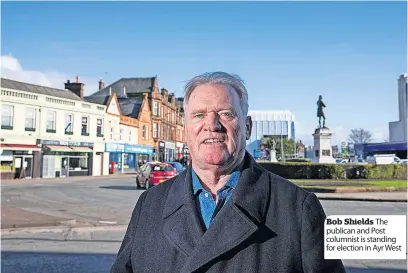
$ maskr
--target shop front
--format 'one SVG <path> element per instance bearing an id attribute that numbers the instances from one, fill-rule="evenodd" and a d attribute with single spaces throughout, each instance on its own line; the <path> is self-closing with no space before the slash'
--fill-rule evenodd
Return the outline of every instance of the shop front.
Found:
<path id="1" fill-rule="evenodd" d="M 38 140 L 42 148 L 42 177 L 46 178 L 80 176 L 91 176 L 92 172 L 93 148 L 94 144 L 87 142 L 64 141 L 54 140 Z"/>
<path id="2" fill-rule="evenodd" d="M 176 159 L 179 160 L 183 158 L 183 151 L 184 143 L 178 142 L 176 142 L 176 149 L 177 147 L 176 154 Z"/>
<path id="3" fill-rule="evenodd" d="M 175 160 L 177 155 L 176 152 L 176 144 L 173 142 L 166 141 L 165 144 L 165 161 L 170 162 Z"/>
<path id="4" fill-rule="evenodd" d="M 165 162 L 166 158 L 165 160 L 165 142 L 161 141 L 159 141 L 158 144 L 158 153 L 157 151 L 158 156 L 157 160 L 161 162 Z"/>
<path id="5" fill-rule="evenodd" d="M 109 172 L 110 174 L 117 173 L 121 173 L 123 168 L 123 154 L 125 151 L 125 144 L 113 143 L 106 143 L 105 146 L 105 152 L 109 152 Z"/>
<path id="6" fill-rule="evenodd" d="M 1 179 L 27 179 L 39 177 L 38 167 L 39 165 L 39 158 L 41 149 L 37 145 L 17 144 L 1 144 L 0 149 L 1 173 Z"/>
<path id="7" fill-rule="evenodd" d="M 125 144 L 124 163 L 124 172 L 133 172 L 139 169 L 139 167 L 147 162 L 152 160 L 153 152 L 153 147 L 141 145 L 137 145 Z"/>

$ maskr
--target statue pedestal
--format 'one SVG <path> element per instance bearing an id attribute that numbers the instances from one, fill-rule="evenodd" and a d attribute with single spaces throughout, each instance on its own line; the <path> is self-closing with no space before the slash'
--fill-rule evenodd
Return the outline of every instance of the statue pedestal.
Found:
<path id="1" fill-rule="evenodd" d="M 314 133 L 313 135 L 314 139 L 314 157 L 312 161 L 312 162 L 321 163 L 335 164 L 336 162 L 332 154 L 332 145 L 331 140 L 332 134 L 329 128 L 323 127 L 325 128 L 317 128 Z"/>
<path id="2" fill-rule="evenodd" d="M 278 161 L 276 157 L 276 150 L 271 150 L 270 153 L 270 162 L 278 162 Z"/>

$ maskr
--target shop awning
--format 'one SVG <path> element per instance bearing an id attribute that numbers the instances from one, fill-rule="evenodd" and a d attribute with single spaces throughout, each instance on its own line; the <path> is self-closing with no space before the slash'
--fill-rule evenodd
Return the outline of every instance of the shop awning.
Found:
<path id="1" fill-rule="evenodd" d="M 58 146 L 48 145 L 44 147 L 47 149 L 48 149 L 53 152 L 73 152 L 73 151 L 70 147 L 64 146 Z"/>
<path id="2" fill-rule="evenodd" d="M 88 147 L 72 147 L 70 148 L 74 151 L 72 152 L 86 152 L 86 153 L 94 151 L 90 148 Z"/>
<path id="3" fill-rule="evenodd" d="M 31 151 L 29 150 L 36 151 L 40 151 L 40 148 L 36 145 L 18 144 L 1 144 L 0 147 L 3 150 L 24 151 Z"/>

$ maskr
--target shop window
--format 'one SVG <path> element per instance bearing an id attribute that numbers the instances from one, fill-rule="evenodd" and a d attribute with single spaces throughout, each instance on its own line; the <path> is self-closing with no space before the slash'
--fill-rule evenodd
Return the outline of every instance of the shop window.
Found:
<path id="1" fill-rule="evenodd" d="M 69 167 L 70 171 L 76 171 L 87 170 L 88 168 L 88 158 L 86 157 L 70 157 L 69 160 Z"/>
<path id="2" fill-rule="evenodd" d="M 12 152 L 10 151 L 3 151 L 2 155 L 0 156 L 1 162 L 1 172 L 10 172 L 14 171 L 13 164 L 13 159 Z"/>
<path id="3" fill-rule="evenodd" d="M 66 114 L 65 121 L 65 134 L 70 135 L 74 134 L 73 133 L 73 115 L 71 114 Z"/>
<path id="4" fill-rule="evenodd" d="M 48 111 L 47 114 L 47 119 L 46 132 L 51 133 L 56 133 L 56 112 L 54 111 Z"/>
<path id="5" fill-rule="evenodd" d="M 84 136 L 89 136 L 89 117 L 83 116 L 82 118 L 82 122 L 81 135 Z"/>
<path id="6" fill-rule="evenodd" d="M 124 169 L 134 169 L 135 167 L 135 154 L 131 154 L 125 153 L 124 156 Z"/>
<path id="7" fill-rule="evenodd" d="M 103 127 L 103 119 L 99 118 L 97 120 L 97 137 L 102 137 L 104 136 Z"/>
<path id="8" fill-rule="evenodd" d="M 1 129 L 7 129 L 12 130 L 13 128 L 13 127 L 14 107 L 10 105 L 3 105 L 1 106 L 2 120 Z"/>
<path id="9" fill-rule="evenodd" d="M 35 131 L 36 125 L 36 110 L 33 108 L 26 108 L 25 125 L 25 131 Z"/>

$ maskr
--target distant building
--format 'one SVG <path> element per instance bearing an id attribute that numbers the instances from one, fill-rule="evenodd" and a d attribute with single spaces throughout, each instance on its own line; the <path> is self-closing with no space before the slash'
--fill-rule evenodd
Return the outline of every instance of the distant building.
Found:
<path id="1" fill-rule="evenodd" d="M 255 111 L 249 111 L 248 115 L 251 116 L 253 124 L 252 128 L 252 132 L 250 138 L 246 143 L 246 148 L 248 152 L 254 155 L 255 151 L 260 150 L 261 138 L 266 137 L 276 136 L 289 139 L 295 139 L 295 124 L 294 126 L 295 119 L 294 115 L 288 110 L 283 111 L 257 110 Z"/>
<path id="2" fill-rule="evenodd" d="M 389 123 L 389 142 L 407 142 L 407 94 L 408 90 L 407 85 L 407 76 L 408 75 L 404 74 L 399 77 L 398 82 L 398 98 L 399 120 L 397 121 Z"/>

